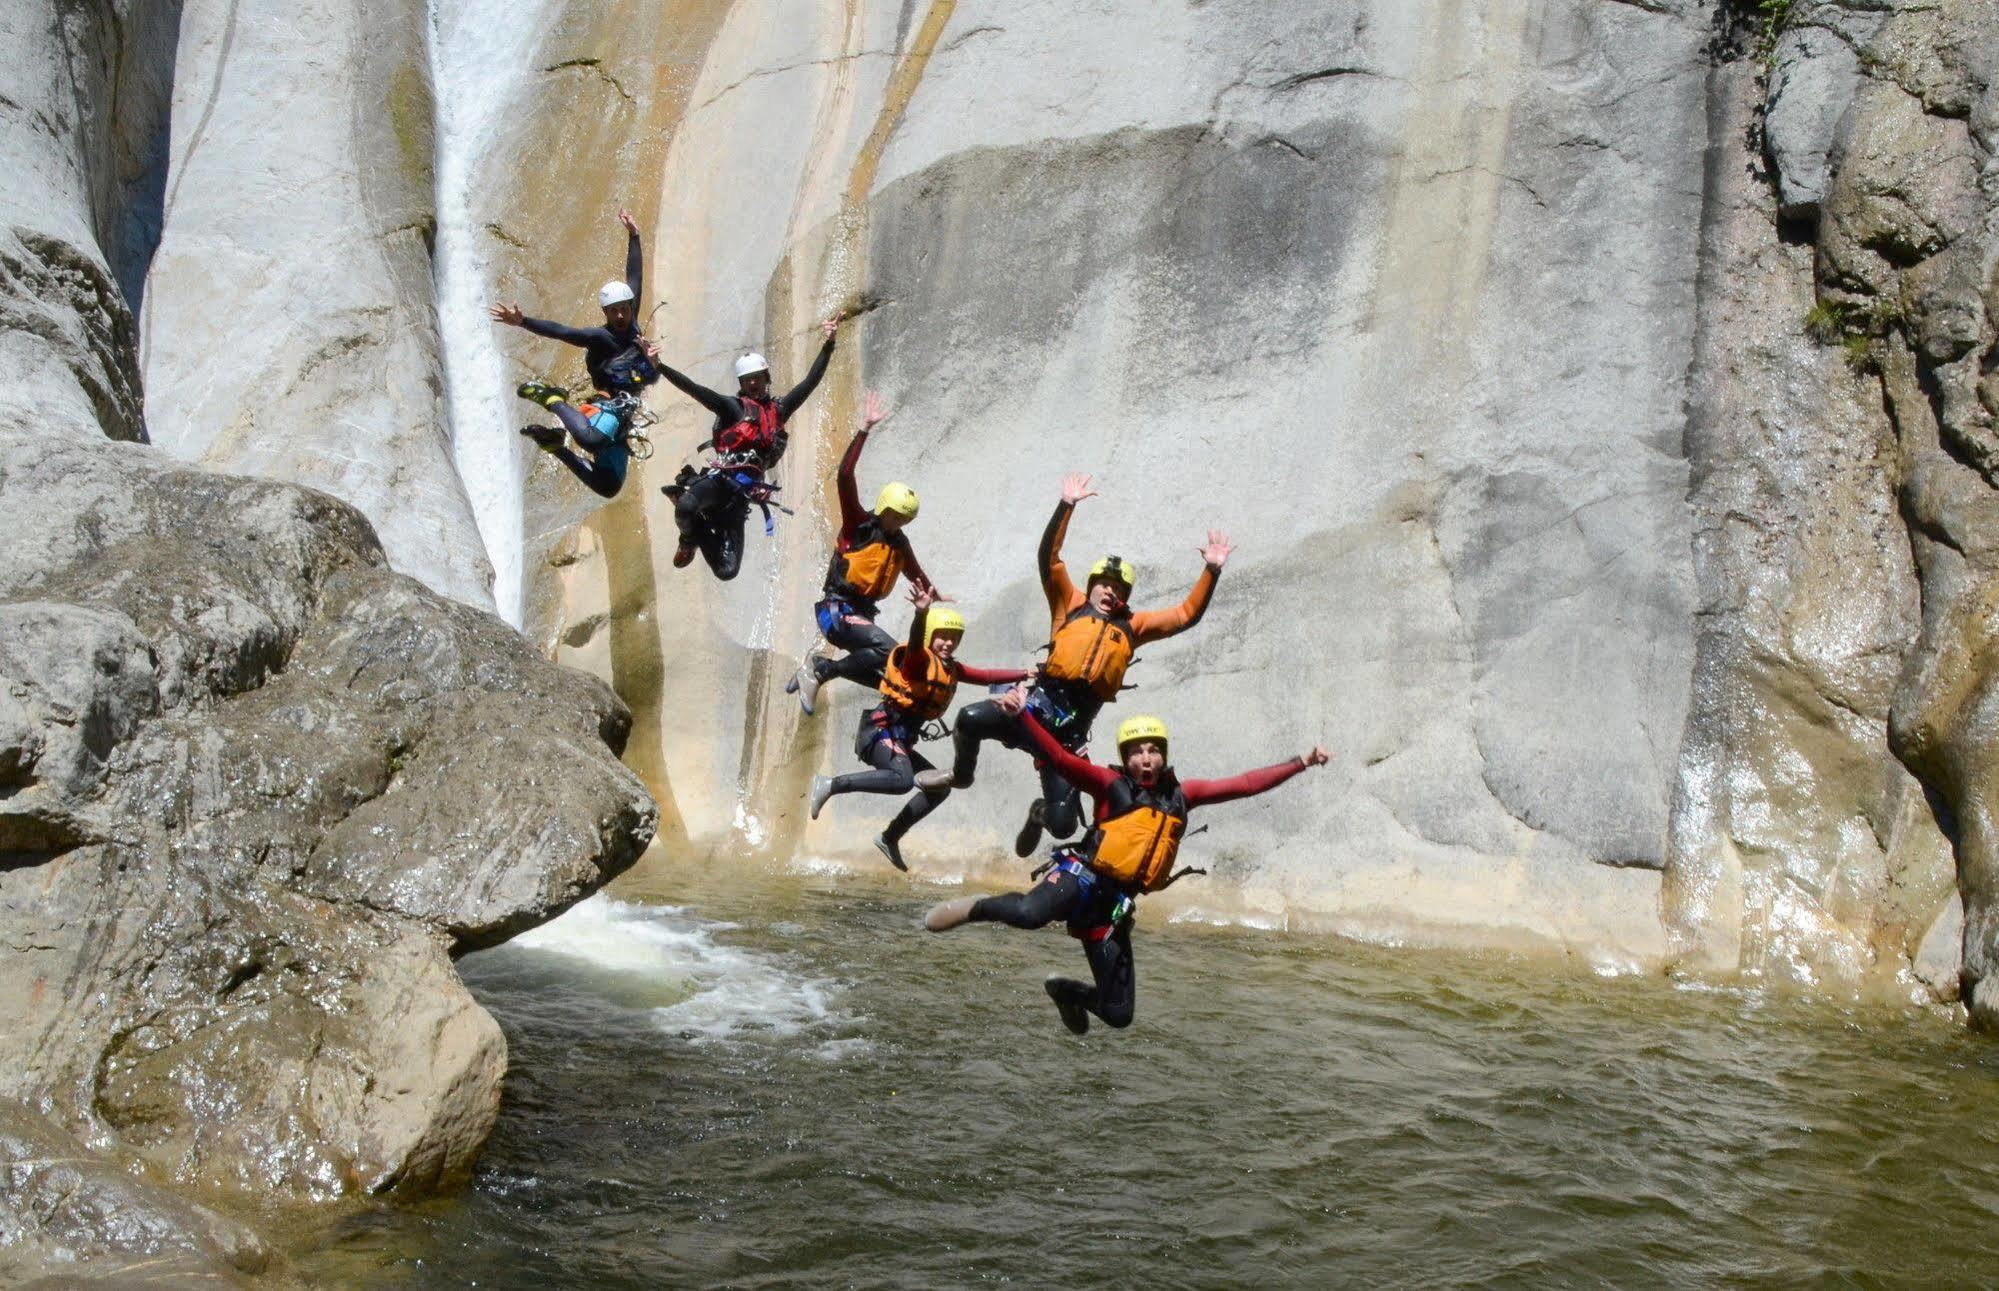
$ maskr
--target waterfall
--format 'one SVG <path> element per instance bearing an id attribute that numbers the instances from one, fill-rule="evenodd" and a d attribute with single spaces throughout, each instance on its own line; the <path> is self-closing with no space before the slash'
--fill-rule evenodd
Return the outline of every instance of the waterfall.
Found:
<path id="1" fill-rule="evenodd" d="M 494 574 L 494 598 L 499 614 L 518 628 L 523 617 L 523 455 L 511 379 L 499 347 L 497 326 L 484 314 L 493 292 L 493 262 L 475 198 L 478 182 L 512 123 L 517 98 L 531 75 L 531 62 L 546 28 L 541 18 L 549 0 L 430 0 L 430 50 L 436 109 L 436 289 L 446 385 L 446 398 L 455 460 Z"/>

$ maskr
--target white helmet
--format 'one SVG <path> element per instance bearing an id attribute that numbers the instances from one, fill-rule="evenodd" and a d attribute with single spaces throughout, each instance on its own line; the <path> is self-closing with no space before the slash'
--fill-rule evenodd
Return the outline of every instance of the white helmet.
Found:
<path id="1" fill-rule="evenodd" d="M 600 307 L 607 308 L 616 304 L 634 301 L 634 293 L 625 281 L 613 280 L 605 283 L 599 290 L 598 299 Z"/>
<path id="2" fill-rule="evenodd" d="M 739 380 L 756 373 L 766 373 L 770 370 L 767 360 L 760 354 L 752 352 L 737 358 L 734 367 L 735 375 Z"/>

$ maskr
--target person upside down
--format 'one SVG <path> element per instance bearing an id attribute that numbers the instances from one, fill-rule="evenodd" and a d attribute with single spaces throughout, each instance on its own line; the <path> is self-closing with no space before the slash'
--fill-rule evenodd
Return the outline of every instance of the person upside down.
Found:
<path id="1" fill-rule="evenodd" d="M 956 658 L 966 623 L 960 613 L 940 603 L 934 587 L 911 587 L 909 595 L 915 608 L 906 642 L 890 650 L 879 685 L 881 700 L 860 717 L 854 753 L 874 770 L 813 779 L 809 814 L 814 820 L 831 797 L 845 793 L 904 794 L 914 786 L 916 772 L 933 766 L 915 746 L 925 725 L 941 718 L 949 708 L 960 680 L 981 684 L 1007 684 L 1029 676 L 1025 670 L 987 669 L 963 663 Z M 948 788 L 916 795 L 875 843 L 897 870 L 907 870 L 898 845 L 902 832 L 950 793 Z"/>
<path id="2" fill-rule="evenodd" d="M 573 327 L 524 315 L 517 301 L 490 306 L 488 313 L 496 321 L 584 349 L 587 374 L 598 393 L 594 399 L 572 404 L 568 389 L 534 379 L 517 387 L 518 396 L 543 406 L 557 417 L 560 427 L 526 426 L 519 432 L 560 461 L 585 485 L 606 499 L 616 496 L 627 478 L 631 456 L 628 437 L 641 406 L 642 390 L 660 377 L 656 347 L 641 334 L 636 321 L 643 280 L 643 255 L 639 230 L 629 211 L 619 210 L 618 218 L 628 232 L 625 279 L 605 282 L 597 297 L 605 319 L 602 327 Z M 583 456 L 567 447 L 566 439 L 573 439 Z"/>
<path id="3" fill-rule="evenodd" d="M 1221 571 L 1233 549 L 1226 534 L 1212 529 L 1200 551 L 1204 567 L 1184 602 L 1168 610 L 1134 611 L 1128 605 L 1137 574 L 1129 561 L 1112 554 L 1094 563 L 1083 590 L 1077 590 L 1060 555 L 1072 512 L 1081 501 L 1097 496 L 1087 475 L 1070 475 L 1063 479 L 1061 497 L 1041 540 L 1036 561 L 1051 616 L 1050 652 L 1035 682 L 1017 694 L 968 706 L 958 716 L 954 737 L 954 762 L 950 773 L 934 772 L 917 777 L 920 788 L 965 787 L 973 783 L 982 742 L 990 740 L 1015 749 L 1028 747 L 1022 714 L 1033 713 L 1062 749 L 1079 750 L 1087 744 L 1092 724 L 1104 704 L 1116 700 L 1137 647 L 1187 631 L 1200 622 L 1212 598 Z M 1032 804 L 1014 843 L 1016 854 L 1025 858 L 1036 850 L 1045 829 L 1057 841 L 1071 836 L 1081 824 L 1080 801 L 1075 787 L 1045 761 L 1041 767 L 1042 797 Z"/>
<path id="4" fill-rule="evenodd" d="M 887 412 L 876 391 L 865 396 L 863 424 L 844 453 L 836 477 L 841 523 L 820 600 L 814 607 L 816 622 L 828 643 L 847 652 L 837 660 L 809 654 L 784 689 L 796 695 L 806 715 L 813 715 L 820 686 L 838 677 L 868 686 L 880 686 L 895 639 L 878 625 L 879 601 L 889 595 L 906 569 L 912 586 L 933 592 L 936 600 L 944 600 L 918 562 L 904 529 L 918 515 L 919 501 L 915 491 L 902 482 L 889 482 L 879 491 L 873 511 L 862 508 L 854 472 L 872 429 L 886 419 Z"/>
<path id="5" fill-rule="evenodd" d="M 680 536 L 672 561 L 675 569 L 689 566 L 698 550 L 717 579 L 729 581 L 739 574 L 743 551 L 745 525 L 752 502 L 764 509 L 767 533 L 771 531 L 770 496 L 777 490 L 766 478 L 782 457 L 788 443 L 787 422 L 816 390 L 826 371 L 843 317 L 837 314 L 821 323 L 826 340 L 804 379 L 784 395 L 772 398 L 769 362 L 759 353 L 744 354 L 733 365 L 740 389 L 732 396 L 709 389 L 669 366 L 659 364 L 664 379 L 715 415 L 711 437 L 699 447 L 713 449 L 716 457 L 701 471 L 684 466 L 678 479 L 661 489 L 675 504 L 675 523 Z"/>
<path id="6" fill-rule="evenodd" d="M 1031 930 L 1065 918 L 1070 934 L 1080 939 L 1094 979 L 1090 984 L 1053 974 L 1043 984 L 1069 1031 L 1086 1034 L 1091 1013 L 1116 1029 L 1130 1025 L 1135 1011 L 1135 978 L 1130 936 L 1138 896 L 1164 888 L 1185 872 L 1173 869 L 1192 809 L 1263 794 L 1310 767 L 1325 765 L 1330 755 L 1319 745 L 1292 760 L 1221 779 L 1179 780 L 1169 761 L 1168 729 L 1156 716 L 1134 716 L 1120 724 L 1117 734 L 1119 767 L 1099 767 L 1065 747 L 1028 712 L 1018 723 L 1028 742 L 1067 782 L 1094 800 L 1093 827 L 1078 846 L 1054 848 L 1043 878 L 1026 892 L 956 899 L 936 905 L 924 919 L 930 932 L 944 932 L 970 922 L 994 922 Z"/>

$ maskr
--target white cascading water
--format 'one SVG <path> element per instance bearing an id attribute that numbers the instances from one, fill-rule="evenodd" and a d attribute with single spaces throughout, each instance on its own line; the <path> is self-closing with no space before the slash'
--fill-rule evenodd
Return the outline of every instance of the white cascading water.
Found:
<path id="1" fill-rule="evenodd" d="M 492 297 L 493 265 L 476 206 L 476 186 L 496 148 L 504 144 L 520 92 L 532 83 L 534 58 L 546 26 L 541 20 L 548 0 L 430 0 L 431 59 L 436 109 L 437 232 L 434 270 L 454 458 L 495 576 L 494 596 L 499 615 L 518 628 L 523 617 L 523 459 L 513 385 L 498 343 L 499 331 L 484 312 Z"/>

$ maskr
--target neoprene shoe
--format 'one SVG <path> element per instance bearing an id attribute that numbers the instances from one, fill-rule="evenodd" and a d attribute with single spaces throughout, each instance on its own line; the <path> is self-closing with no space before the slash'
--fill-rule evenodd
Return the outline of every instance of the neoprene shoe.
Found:
<path id="1" fill-rule="evenodd" d="M 816 820 L 821 810 L 833 795 L 833 779 L 826 776 L 815 776 L 812 782 L 810 797 L 810 819 Z"/>
<path id="2" fill-rule="evenodd" d="M 561 446 L 564 441 L 565 433 L 561 428 L 533 425 L 521 427 L 519 433 L 533 441 L 540 450 L 550 452 Z"/>
<path id="3" fill-rule="evenodd" d="M 969 921 L 972 910 L 978 898 L 966 896 L 938 904 L 927 913 L 924 922 L 926 929 L 932 932 L 943 932 L 957 927 Z"/>
<path id="4" fill-rule="evenodd" d="M 546 407 L 551 407 L 555 404 L 567 400 L 569 391 L 565 388 L 533 380 L 522 383 L 517 388 L 517 396 Z"/>
<path id="5" fill-rule="evenodd" d="M 918 772 L 914 777 L 915 786 L 926 793 L 935 793 L 955 787 L 953 773 L 945 769 L 937 768 Z"/>
<path id="6" fill-rule="evenodd" d="M 785 686 L 786 693 L 795 694 L 804 713 L 808 716 L 814 715 L 816 710 L 816 697 L 823 682 L 817 670 L 817 657 L 808 655 Z"/>
<path id="7" fill-rule="evenodd" d="M 1014 850 L 1017 857 L 1025 858 L 1034 854 L 1042 838 L 1044 825 L 1046 805 L 1045 799 L 1035 799 L 1029 808 L 1026 819 L 1014 842 Z"/>
<path id="8" fill-rule="evenodd" d="M 1083 983 L 1064 977 L 1052 975 L 1044 980 L 1044 989 L 1056 1005 L 1063 1024 L 1070 1032 L 1082 1036 L 1088 1032 L 1090 1021 L 1088 1012 L 1078 997 L 1089 990 Z"/>
<path id="9" fill-rule="evenodd" d="M 898 842 L 885 835 L 879 835 L 875 841 L 876 847 L 898 871 L 907 872 L 907 866 L 900 853 Z"/>

